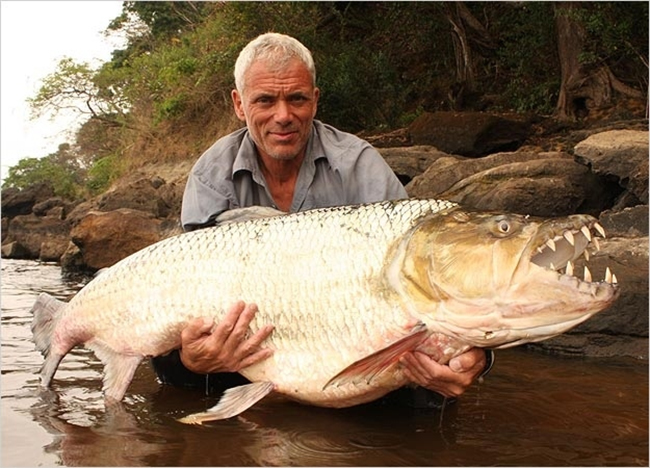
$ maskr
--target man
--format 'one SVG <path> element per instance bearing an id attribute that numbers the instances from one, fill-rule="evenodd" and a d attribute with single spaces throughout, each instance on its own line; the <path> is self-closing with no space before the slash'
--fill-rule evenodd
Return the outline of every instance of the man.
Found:
<path id="1" fill-rule="evenodd" d="M 182 204 L 181 221 L 186 231 L 216 224 L 217 216 L 230 209 L 259 205 L 292 212 L 322 207 L 407 198 L 405 189 L 377 151 L 367 142 L 315 120 L 319 95 L 312 55 L 300 42 L 288 36 L 268 32 L 258 37 L 243 49 L 234 65 L 236 89 L 231 92 L 235 113 L 246 127 L 220 139 L 200 157 L 189 175 Z M 185 384 L 202 379 L 201 374 L 210 374 L 214 380 L 210 385 L 219 388 L 242 383 L 243 377 L 233 373 L 270 356 L 272 351 L 263 347 L 263 341 L 274 330 L 270 324 L 246 339 L 249 325 L 256 311 L 256 305 L 241 302 L 232 306 L 222 321 L 216 325 L 209 319 L 196 319 L 182 332 L 182 345 L 179 354 L 154 359 L 154 366 L 162 382 Z M 482 373 L 488 372 L 490 366 L 484 350 L 473 349 L 453 359 L 448 366 L 439 364 L 420 352 L 409 353 L 401 359 L 407 375 L 413 383 L 447 397 L 457 397 Z"/>

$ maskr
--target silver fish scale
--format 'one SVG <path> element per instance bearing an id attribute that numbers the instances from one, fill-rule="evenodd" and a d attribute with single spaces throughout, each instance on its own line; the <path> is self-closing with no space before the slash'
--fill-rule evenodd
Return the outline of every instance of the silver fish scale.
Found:
<path id="1" fill-rule="evenodd" d="M 394 292 L 385 287 L 383 272 L 389 249 L 409 231 L 423 215 L 453 208 L 456 204 L 446 201 L 424 200 L 403 200 L 356 206 L 335 207 L 243 222 L 233 222 L 169 238 L 140 251 L 116 264 L 80 291 L 64 311 L 70 332 L 92 337 L 88 344 L 90 348 L 107 347 L 120 354 L 159 355 L 179 345 L 181 330 L 192 317 L 211 316 L 219 320 L 227 308 L 237 300 L 258 303 L 259 311 L 251 326 L 253 332 L 268 322 L 276 329 L 265 344 L 275 349 L 274 357 L 242 371 L 248 378 L 273 381 L 279 390 L 288 393 L 320 391 L 324 382 L 348 365 L 393 340 L 403 332 L 409 320 Z M 306 380 L 314 381 L 311 389 L 305 390 Z"/>

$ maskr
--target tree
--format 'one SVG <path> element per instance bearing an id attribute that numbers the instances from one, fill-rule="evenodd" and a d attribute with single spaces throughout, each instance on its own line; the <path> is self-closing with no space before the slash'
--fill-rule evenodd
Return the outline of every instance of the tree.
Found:
<path id="1" fill-rule="evenodd" d="M 52 185 L 55 195 L 69 199 L 77 199 L 83 194 L 83 183 L 84 169 L 80 164 L 68 143 L 59 145 L 58 151 L 41 158 L 24 158 L 9 169 L 7 178 L 3 181 L 2 189 L 12 187 L 23 189 L 35 184 L 46 183 Z"/>
<path id="2" fill-rule="evenodd" d="M 128 105 L 121 97 L 115 86 L 109 83 L 99 87 L 97 78 L 102 76 L 90 67 L 88 63 L 77 63 L 70 58 L 65 57 L 59 62 L 56 70 L 42 80 L 42 84 L 36 96 L 28 100 L 34 117 L 38 117 L 48 114 L 54 115 L 65 110 L 70 110 L 86 116 L 95 118 L 111 125 L 125 125 Z"/>
<path id="3" fill-rule="evenodd" d="M 554 4 L 555 18 L 557 33 L 558 52 L 560 60 L 561 85 L 556 110 L 558 118 L 566 120 L 572 120 L 578 117 L 585 116 L 592 110 L 604 107 L 612 102 L 614 90 L 628 97 L 643 98 L 643 93 L 625 84 L 618 79 L 611 70 L 606 61 L 601 58 L 597 52 L 586 53 L 586 42 L 589 35 L 585 24 L 589 14 L 599 14 L 602 18 L 606 12 L 595 10 L 588 11 L 583 4 L 574 2 L 559 2 Z M 600 21 L 604 28 L 607 24 L 607 19 Z"/>

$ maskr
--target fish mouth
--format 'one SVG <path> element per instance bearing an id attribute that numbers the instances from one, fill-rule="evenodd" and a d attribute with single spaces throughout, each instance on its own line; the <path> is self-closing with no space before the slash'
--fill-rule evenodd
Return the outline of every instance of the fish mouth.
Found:
<path id="1" fill-rule="evenodd" d="M 589 293 L 596 297 L 607 291 L 611 293 L 611 289 L 618 289 L 618 280 L 615 274 L 607 267 L 602 281 L 594 281 L 592 274 L 587 265 L 592 255 L 600 251 L 599 239 L 606 239 L 606 232 L 594 217 L 583 215 L 569 216 L 564 222 L 553 220 L 543 223 L 538 234 L 531 243 L 529 249 L 531 253 L 530 262 L 539 267 L 557 274 L 557 280 L 581 292 Z M 576 261 L 583 262 L 582 271 L 576 265 Z"/>

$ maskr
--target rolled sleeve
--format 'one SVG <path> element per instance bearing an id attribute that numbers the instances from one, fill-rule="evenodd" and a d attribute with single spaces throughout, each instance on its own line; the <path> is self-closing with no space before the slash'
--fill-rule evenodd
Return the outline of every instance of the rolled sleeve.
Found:
<path id="1" fill-rule="evenodd" d="M 230 205 L 228 198 L 206 183 L 196 174 L 193 172 L 189 175 L 184 192 L 181 210 L 181 223 L 184 230 L 189 231 L 205 226 L 210 225 L 219 214 L 229 209 Z"/>

